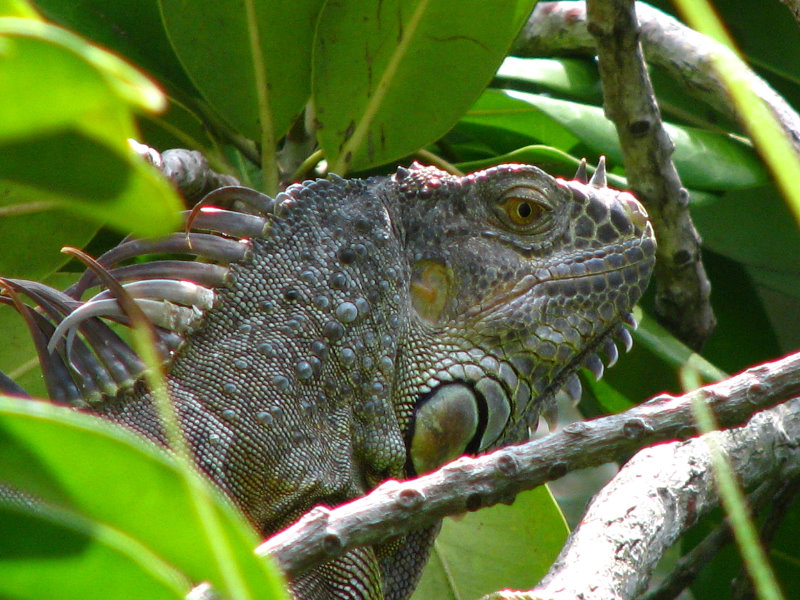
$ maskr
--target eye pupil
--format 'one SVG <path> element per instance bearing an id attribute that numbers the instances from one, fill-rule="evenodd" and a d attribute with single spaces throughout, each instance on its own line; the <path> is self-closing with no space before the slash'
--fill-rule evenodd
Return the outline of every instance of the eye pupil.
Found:
<path id="1" fill-rule="evenodd" d="M 507 224 L 513 227 L 522 228 L 529 230 L 545 216 L 547 212 L 547 207 L 525 195 L 508 194 L 498 208 L 502 216 L 501 217 Z"/>

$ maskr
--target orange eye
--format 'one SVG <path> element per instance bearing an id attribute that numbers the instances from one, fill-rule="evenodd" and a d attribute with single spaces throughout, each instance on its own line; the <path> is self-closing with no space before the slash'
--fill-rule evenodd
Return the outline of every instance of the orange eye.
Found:
<path id="1" fill-rule="evenodd" d="M 527 198 L 517 197 L 509 197 L 501 206 L 513 224 L 518 226 L 525 227 L 530 225 L 538 219 L 544 213 L 545 209 L 539 204 Z"/>

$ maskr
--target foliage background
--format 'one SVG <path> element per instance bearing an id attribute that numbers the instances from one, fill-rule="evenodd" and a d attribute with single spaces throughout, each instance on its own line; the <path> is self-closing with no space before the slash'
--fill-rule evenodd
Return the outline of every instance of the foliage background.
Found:
<path id="1" fill-rule="evenodd" d="M 183 147 L 200 150 L 218 171 L 235 175 L 244 183 L 272 193 L 296 176 L 314 176 L 311 170 L 322 157 L 333 172 L 355 176 L 391 171 L 395 165 L 438 157 L 466 172 L 509 160 L 528 162 L 569 178 L 582 156 L 592 164 L 606 154 L 617 187 L 626 184 L 614 127 L 602 117 L 602 97 L 595 62 L 589 57 L 502 59 L 533 5 L 531 1 L 498 1 L 489 12 L 481 1 L 383 1 L 381 13 L 370 3 L 231 1 L 194 1 L 189 11 L 181 1 L 37 0 L 34 9 L 64 30 L 38 21 L 32 7 L 18 0 L 0 0 L 0 14 L 32 17 L 0 20 L 0 274 L 41 280 L 62 288 L 78 268 L 57 251 L 64 245 L 87 247 L 96 255 L 130 229 L 141 236 L 171 232 L 180 200 L 158 174 L 129 152 L 124 139 L 131 136 L 158 149 Z M 690 359 L 707 379 L 776 357 L 800 346 L 800 234 L 762 163 L 737 125 L 693 98 L 657 69 L 651 70 L 657 95 L 676 147 L 674 159 L 692 200 L 692 215 L 701 234 L 719 325 L 699 359 L 650 318 L 651 296 L 642 300 L 635 350 L 600 383 L 584 378 L 586 393 L 581 408 L 586 416 L 621 410 L 663 391 L 680 392 L 680 370 Z M 106 567 L 124 575 L 120 591 L 152 578 L 163 584 L 165 596 L 180 597 L 186 586 L 210 576 L 164 549 L 178 536 L 172 523 L 149 538 L 118 523 L 119 516 L 102 513 L 80 485 L 59 479 L 92 455 L 67 440 L 78 429 L 93 440 L 92 426 L 61 414 L 9 405 L 0 433 L 16 432 L 33 452 L 32 460 L 0 468 L 0 480 L 28 482 L 34 490 L 51 484 L 31 476 L 30 465 L 45 463 L 68 496 L 52 495 L 71 516 L 28 525 L 68 540 L 50 555 L 0 544 L 0 597 L 69 597 L 59 586 L 42 589 L 41 564 L 122 548 L 121 557 Z M 445 527 L 422 597 L 472 598 L 498 588 L 534 586 L 563 542 L 566 527 L 546 489 L 521 497 L 514 506 L 482 511 Z M 716 6 L 751 64 L 794 106 L 800 105 L 800 32 L 788 11 L 777 2 L 751 3 L 723 0 Z M 36 396 L 45 394 L 22 320 L 8 308 L 0 310 L 0 367 Z M 795 509 L 771 552 L 788 597 L 800 595 Z M 129 475 L 153 468 L 162 459 L 119 448 L 111 456 L 104 486 L 124 488 Z M 719 598 L 720 586 L 742 568 L 731 554 L 716 562 L 692 589 L 697 598 Z M 70 580 L 92 589 L 94 562 L 70 564 Z M 35 443 L 22 433 L 28 421 L 52 421 L 52 432 Z M 138 489 L 150 489 L 168 507 L 183 493 L 168 493 L 161 483 L 138 479 Z M 235 515 L 225 515 L 226 525 L 244 549 L 252 538 Z M 0 524 L 18 529 L 30 518 L 8 508 Z M 110 543 L 103 533 L 122 526 L 127 542 Z M 0 453 L 19 450 L 11 436 L 0 436 Z M 73 463 L 51 463 L 69 446 Z M 700 525 L 692 539 L 711 526 L 713 518 Z M 297 119 L 311 97 L 313 109 Z M 115 597 L 109 587 L 100 596 Z M 668 2 L 654 3 L 669 12 Z"/>

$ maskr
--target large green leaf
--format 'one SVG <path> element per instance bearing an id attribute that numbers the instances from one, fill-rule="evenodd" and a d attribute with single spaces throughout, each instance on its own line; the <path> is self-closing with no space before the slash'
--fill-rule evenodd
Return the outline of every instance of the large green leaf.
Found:
<path id="1" fill-rule="evenodd" d="M 430 598 L 468 600 L 504 588 L 531 589 L 547 571 L 566 540 L 568 529 L 559 509 L 546 485 L 536 489 L 519 494 L 512 506 L 499 505 L 454 519 L 445 519 L 432 556 L 424 572 L 419 586 L 413 597 L 421 600 Z"/>
<path id="2" fill-rule="evenodd" d="M 115 57 L 63 30 L 32 19 L 0 18 L 0 41 L 5 57 L 0 64 L 0 196 L 3 206 L 13 205 L 13 211 L 39 210 L 48 206 L 61 206 L 95 220 L 106 221 L 121 229 L 147 235 L 166 234 L 177 225 L 180 202 L 170 184 L 130 149 L 126 140 L 136 135 L 131 110 L 151 110 L 163 107 L 163 98 L 159 91 L 139 73 Z"/>
<path id="3" fill-rule="evenodd" d="M 502 0 L 493 3 L 490 11 L 481 0 L 386 0 L 377 4 L 366 2 L 328 2 L 321 17 L 314 52 L 313 93 L 319 140 L 326 154 L 332 171 L 342 173 L 384 163 L 412 152 L 444 134 L 477 98 L 495 72 L 517 32 L 521 15 L 533 7 L 533 0 Z"/>
<path id="4" fill-rule="evenodd" d="M 234 595 L 216 559 L 214 544 L 226 544 L 235 558 L 237 569 L 251 598 L 281 598 L 279 578 L 266 562 L 256 557 L 253 551 L 259 540 L 256 533 L 220 494 L 212 493 L 210 497 L 222 537 L 212 541 L 206 535 L 191 494 L 207 488 L 189 485 L 172 458 L 151 444 L 123 429 L 100 419 L 48 404 L 0 397 L 0 482 L 40 499 L 65 514 L 81 520 L 83 532 L 91 536 L 94 529 L 98 532 L 91 544 L 101 543 L 104 532 L 112 531 L 142 546 L 143 550 L 181 573 L 192 582 L 211 581 L 218 590 Z M 17 555 L 16 560 L 3 564 L 3 568 L 12 569 L 26 557 Z M 67 560 L 79 560 L 80 555 L 69 554 Z M 1 575 L 0 586 L 7 580 Z M 6 595 L 0 587 L 0 596 Z"/>
<path id="5" fill-rule="evenodd" d="M 159 0 L 167 33 L 178 57 L 197 88 L 222 117 L 240 133 L 260 142 L 265 137 L 262 128 L 269 128 L 273 142 L 284 135 L 309 98 L 310 92 L 311 54 L 315 23 L 324 0 L 273 1 L 259 0 L 195 0 L 189 10 L 184 0 Z M 255 21 L 248 17 L 247 4 L 252 6 Z M 252 42 L 257 39 L 259 46 L 254 57 Z"/>

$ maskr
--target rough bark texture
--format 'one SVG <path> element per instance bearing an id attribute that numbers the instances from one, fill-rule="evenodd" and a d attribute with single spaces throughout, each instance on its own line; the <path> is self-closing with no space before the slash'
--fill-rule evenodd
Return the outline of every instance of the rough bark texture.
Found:
<path id="1" fill-rule="evenodd" d="M 638 598 L 645 589 L 656 564 L 671 545 L 706 512 L 718 504 L 710 451 L 705 439 L 701 438 L 657 446 L 639 452 L 594 499 L 579 527 L 575 530 L 550 571 L 538 587 L 530 592 L 531 596 L 556 599 L 595 598 L 624 600 Z M 800 468 L 800 400 L 793 401 L 755 415 L 746 427 L 715 433 L 721 447 L 744 485 L 750 487 L 776 475 L 780 470 L 783 477 L 795 476 Z"/>
<path id="2" fill-rule="evenodd" d="M 656 312 L 666 325 L 691 347 L 699 350 L 713 330 L 716 322 L 710 302 L 711 287 L 701 260 L 700 237 L 692 223 L 688 207 L 689 193 L 682 185 L 671 157 L 674 147 L 663 125 L 639 42 L 639 28 L 632 0 L 587 1 L 588 24 L 587 29 L 596 40 L 599 70 L 602 82 L 605 113 L 616 126 L 629 185 L 648 207 L 658 234 L 659 244 L 655 277 L 656 285 Z"/>

